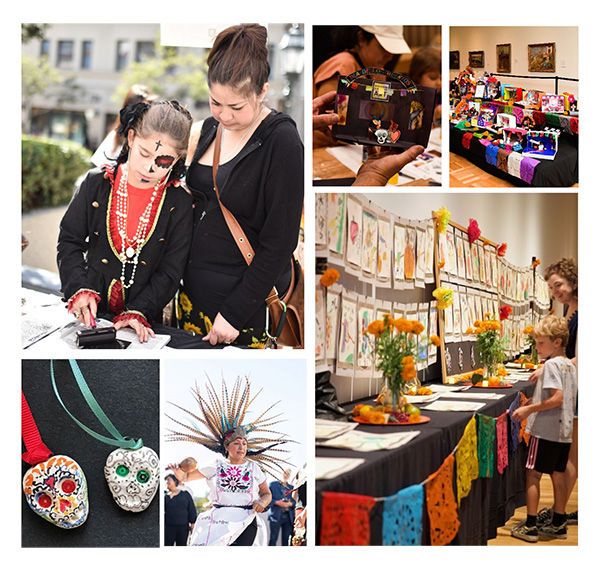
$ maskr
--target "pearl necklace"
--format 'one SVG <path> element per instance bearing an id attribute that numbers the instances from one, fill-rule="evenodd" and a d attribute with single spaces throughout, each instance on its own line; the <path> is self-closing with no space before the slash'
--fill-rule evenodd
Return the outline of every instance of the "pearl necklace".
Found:
<path id="1" fill-rule="evenodd" d="M 127 189 L 128 177 L 128 162 L 121 165 L 122 170 L 117 191 L 117 205 L 116 209 L 117 223 L 117 231 L 121 239 L 121 251 L 119 255 L 122 265 L 120 280 L 122 282 L 123 288 L 128 289 L 133 285 L 137 268 L 140 253 L 147 235 L 151 211 L 159 190 L 162 181 L 158 180 L 149 201 L 140 217 L 136 231 L 132 239 L 128 239 L 127 232 L 128 202 L 128 193 Z M 126 284 L 125 271 L 127 263 L 133 264 L 132 275 Z M 166 180 L 168 175 L 162 180 Z"/>

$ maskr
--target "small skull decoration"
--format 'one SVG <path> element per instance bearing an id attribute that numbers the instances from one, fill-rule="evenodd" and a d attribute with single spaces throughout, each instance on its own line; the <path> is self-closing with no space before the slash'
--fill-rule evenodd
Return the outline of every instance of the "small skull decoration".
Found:
<path id="1" fill-rule="evenodd" d="M 80 526 L 86 521 L 89 511 L 87 484 L 84 474 L 78 463 L 66 456 L 56 455 L 45 461 L 32 466 L 25 474 L 23 480 L 23 488 L 28 504 L 35 513 L 57 526 L 64 529 L 70 529 Z"/>
<path id="2" fill-rule="evenodd" d="M 104 474 L 114 499 L 120 507 L 127 511 L 140 512 L 146 509 L 150 504 L 158 489 L 159 481 L 159 457 L 151 448 L 143 447 L 137 450 L 128 450 L 121 448 L 115 450 L 108 456 L 104 470 Z"/>

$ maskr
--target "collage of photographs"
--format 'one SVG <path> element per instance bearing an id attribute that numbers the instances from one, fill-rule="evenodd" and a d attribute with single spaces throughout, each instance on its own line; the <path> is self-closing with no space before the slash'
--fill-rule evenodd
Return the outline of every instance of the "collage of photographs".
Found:
<path id="1" fill-rule="evenodd" d="M 502 25 L 359 25 L 301 23 L 162 23 L 21 23 L 21 294 L 19 367 L 22 408 L 19 547 L 159 548 L 133 552 L 159 565 L 182 552 L 174 546 L 273 546 L 305 548 L 281 562 L 294 568 L 319 559 L 332 564 L 346 553 L 326 546 L 440 546 L 434 556 L 445 558 L 444 546 L 519 546 L 524 557 L 536 559 L 534 546 L 580 547 L 578 516 L 578 274 L 580 213 L 579 136 L 580 26 Z M 385 552 L 367 549 L 356 562 Z M 477 550 L 493 569 L 495 557 Z M 200 561 L 217 562 L 208 550 Z"/>

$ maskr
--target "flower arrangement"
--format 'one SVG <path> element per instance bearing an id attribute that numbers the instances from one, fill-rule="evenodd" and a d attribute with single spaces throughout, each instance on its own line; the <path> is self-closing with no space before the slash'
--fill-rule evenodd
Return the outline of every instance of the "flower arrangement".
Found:
<path id="1" fill-rule="evenodd" d="M 407 408 L 403 396 L 407 391 L 408 384 L 415 380 L 417 376 L 416 358 L 419 346 L 418 336 L 425 330 L 422 322 L 401 318 L 395 319 L 385 314 L 382 320 L 375 320 L 368 325 L 366 332 L 373 336 L 372 349 L 376 357 L 376 368 L 382 372 L 388 388 L 393 398 L 393 405 L 392 410 L 396 410 L 400 407 Z M 439 344 L 438 336 L 432 336 L 430 343 Z M 411 414 L 416 413 L 411 408 Z"/>
<path id="2" fill-rule="evenodd" d="M 477 336 L 476 349 L 480 357 L 480 362 L 484 369 L 484 375 L 488 377 L 494 376 L 497 365 L 502 362 L 505 357 L 506 341 L 500 337 L 500 332 L 501 326 L 500 321 L 489 319 L 489 314 L 486 314 L 484 321 L 475 320 L 474 325 L 474 330 L 470 331 Z"/>

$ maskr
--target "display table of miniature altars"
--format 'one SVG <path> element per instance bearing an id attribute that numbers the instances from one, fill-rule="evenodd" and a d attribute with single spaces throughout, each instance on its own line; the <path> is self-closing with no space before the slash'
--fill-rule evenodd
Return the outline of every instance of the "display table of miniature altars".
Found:
<path id="1" fill-rule="evenodd" d="M 514 115 L 517 126 L 527 125 L 534 129 L 543 129 L 547 127 L 561 130 L 557 152 L 553 160 L 539 160 L 532 157 L 523 156 L 521 152 L 508 150 L 493 143 L 502 141 L 502 136 L 483 126 L 475 127 L 477 118 L 465 127 L 465 121 L 450 125 L 450 151 L 460 155 L 488 173 L 511 182 L 517 186 L 548 187 L 570 187 L 578 183 L 578 144 L 579 118 L 535 111 L 497 102 L 490 102 L 486 105 L 496 108 L 497 113 Z"/>
<path id="2" fill-rule="evenodd" d="M 365 495 L 380 499 L 390 496 L 407 487 L 425 482 L 429 476 L 437 471 L 448 456 L 453 452 L 474 413 L 470 412 L 429 411 L 421 407 L 421 413 L 431 419 L 429 423 L 400 426 L 361 425 L 356 429 L 378 434 L 386 434 L 392 431 L 420 431 L 418 436 L 397 449 L 365 452 L 319 446 L 317 441 L 316 456 L 331 458 L 364 458 L 364 463 L 350 471 L 330 479 L 316 480 L 317 520 L 316 540 L 319 545 L 322 492 L 336 492 Z M 496 530 L 512 517 L 516 508 L 525 505 L 525 468 L 526 446 L 523 440 L 514 453 L 509 452 L 509 462 L 501 475 L 496 468 L 491 478 L 478 478 L 472 481 L 471 491 L 467 497 L 462 499 L 458 512 L 460 527 L 451 545 L 486 545 L 488 540 L 496 537 Z M 532 397 L 534 386 L 527 382 L 517 382 L 511 388 L 493 389 L 495 393 L 502 392 L 502 398 L 492 400 L 485 397 L 491 390 L 472 387 L 466 391 L 469 401 L 477 401 L 486 403 L 477 413 L 496 418 L 503 415 L 520 391 L 527 397 Z M 382 525 L 383 501 L 377 501 L 370 513 L 370 545 L 382 545 Z M 429 525 L 425 501 L 423 512 L 422 545 L 429 545 Z M 350 411 L 357 402 L 352 402 L 345 407 Z M 359 402 L 373 404 L 373 398 Z"/>

